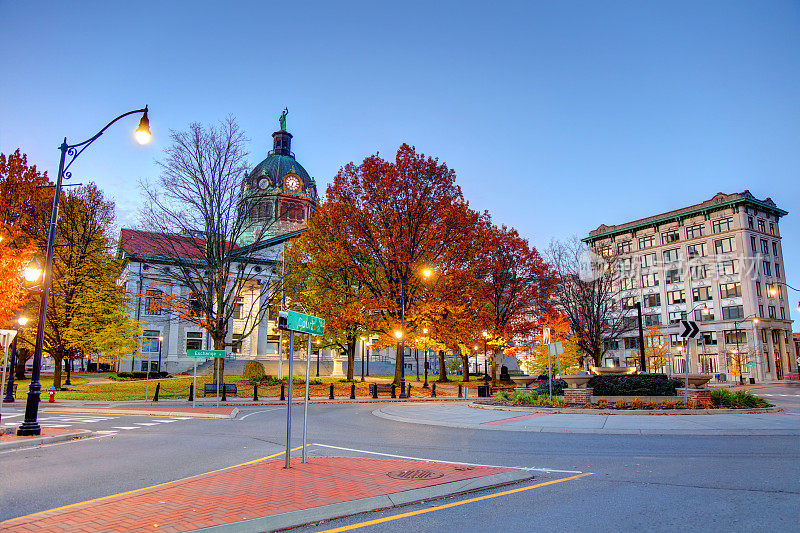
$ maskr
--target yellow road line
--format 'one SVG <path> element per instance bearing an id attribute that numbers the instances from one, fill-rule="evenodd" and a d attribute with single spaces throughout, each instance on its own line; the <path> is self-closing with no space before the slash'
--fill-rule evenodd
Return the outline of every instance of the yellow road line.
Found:
<path id="1" fill-rule="evenodd" d="M 336 528 L 321 531 L 318 533 L 336 533 L 348 531 L 368 526 L 440 510 L 475 502 L 507 495 L 542 487 L 580 478 L 586 476 L 593 475 L 593 473 L 583 473 L 578 475 L 562 478 L 541 483 L 488 495 L 481 496 L 437 506 L 399 514 Z"/>
<path id="2" fill-rule="evenodd" d="M 176 480 L 161 483 L 149 486 L 128 491 L 71 504 L 14 518 L 1 522 L 0 525 L 4 523 L 19 519 L 28 518 L 43 514 L 101 501 L 113 498 L 120 496 L 127 495 L 167 485 L 181 482 L 230 469 L 253 464 L 277 457 L 286 454 L 282 451 L 268 456 L 242 463 L 191 476 Z M 302 446 L 290 449 L 294 451 L 300 450 Z"/>

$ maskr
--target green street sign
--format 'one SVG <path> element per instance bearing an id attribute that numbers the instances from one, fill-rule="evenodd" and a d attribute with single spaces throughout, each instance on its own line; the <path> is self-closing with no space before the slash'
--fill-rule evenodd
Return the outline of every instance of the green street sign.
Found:
<path id="1" fill-rule="evenodd" d="M 325 319 L 292 311 L 287 311 L 287 322 L 286 329 L 318 336 L 323 335 L 324 331 Z"/>
<path id="2" fill-rule="evenodd" d="M 752 362 L 749 362 L 745 364 L 742 366 L 749 367 L 755 367 L 756 365 L 756 364 Z"/>
<path id="3" fill-rule="evenodd" d="M 225 350 L 187 350 L 187 357 L 201 357 L 205 358 L 214 357 L 225 357 Z"/>

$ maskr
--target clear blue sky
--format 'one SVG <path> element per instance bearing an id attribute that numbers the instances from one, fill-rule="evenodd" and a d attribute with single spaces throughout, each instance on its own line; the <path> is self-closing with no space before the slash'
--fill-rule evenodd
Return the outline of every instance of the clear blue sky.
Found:
<path id="1" fill-rule="evenodd" d="M 327 2 L 27 2 L 6 0 L 0 4 L 0 152 L 21 148 L 40 167 L 55 173 L 60 140 L 82 141 L 119 113 L 150 104 L 154 142 L 143 149 L 132 142 L 133 118 L 110 131 L 73 165 L 75 181 L 94 180 L 117 201 L 120 224 L 134 224 L 139 200 L 138 179 L 158 173 L 154 162 L 164 148 L 169 130 L 234 114 L 251 138 L 250 157 L 253 166 L 266 156 L 281 108 L 288 106 L 294 153 L 323 188 L 342 165 L 378 151 L 390 157 L 403 141 L 455 168 L 464 192 L 475 208 L 489 210 L 497 222 L 513 226 L 541 248 L 553 237 L 583 236 L 601 223 L 618 223 L 702 201 L 717 193 L 749 189 L 759 198 L 770 196 L 790 214 L 781 222 L 788 282 L 800 287 L 800 179 L 800 3 L 795 1 L 579 2 Z M 793 319 L 800 322 L 793 293 Z"/>

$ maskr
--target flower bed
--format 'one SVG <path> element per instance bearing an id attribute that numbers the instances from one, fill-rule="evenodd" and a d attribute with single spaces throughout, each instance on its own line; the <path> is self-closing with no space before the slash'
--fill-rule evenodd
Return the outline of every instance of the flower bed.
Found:
<path id="1" fill-rule="evenodd" d="M 658 401 L 644 401 L 637 397 L 629 401 L 622 400 L 612 401 L 605 399 L 599 399 L 596 404 L 591 402 L 578 406 L 586 409 L 617 410 L 672 410 L 679 409 L 758 408 L 772 407 L 768 402 L 745 391 L 731 392 L 725 389 L 718 389 L 711 392 L 712 401 L 699 402 L 691 400 L 685 405 L 681 399 L 665 399 Z M 564 407 L 568 404 L 563 397 L 554 397 L 551 402 L 547 394 L 539 394 L 535 391 L 509 393 L 504 391 L 499 393 L 489 402 L 481 402 L 497 405 L 523 405 L 550 407 Z"/>

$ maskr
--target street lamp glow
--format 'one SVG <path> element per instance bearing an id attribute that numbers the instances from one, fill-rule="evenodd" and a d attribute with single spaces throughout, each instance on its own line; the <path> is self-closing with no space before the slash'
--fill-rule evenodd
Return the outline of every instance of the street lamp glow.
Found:
<path id="1" fill-rule="evenodd" d="M 17 323 L 21 326 L 25 326 L 27 323 L 29 319 L 26 317 L 22 316 L 17 319 Z"/>
<path id="2" fill-rule="evenodd" d="M 778 291 L 776 287 L 772 287 L 768 290 L 769 296 L 773 297 L 776 296 Z"/>
<path id="3" fill-rule="evenodd" d="M 433 272 L 431 268 L 430 268 L 427 267 L 422 270 L 423 277 L 427 279 L 428 278 L 432 275 Z"/>
<path id="4" fill-rule="evenodd" d="M 397 339 L 401 339 L 403 336 L 403 332 L 399 330 L 396 330 L 394 333 L 394 334 Z"/>
<path id="5" fill-rule="evenodd" d="M 760 320 L 758 317 L 754 317 L 753 319 L 753 323 L 756 324 L 757 324 L 761 321 Z"/>
<path id="6" fill-rule="evenodd" d="M 423 328 L 423 333 L 427 335 L 428 331 L 428 329 L 427 328 Z"/>
<path id="7" fill-rule="evenodd" d="M 487 331 L 483 331 L 482 334 L 482 336 L 486 338 L 487 336 L 488 338 L 488 333 Z"/>
<path id="8" fill-rule="evenodd" d="M 146 107 L 138 127 L 134 133 L 134 138 L 140 145 L 144 145 L 150 142 L 151 138 L 151 134 L 149 126 L 149 121 L 147 113 L 148 112 Z"/>
<path id="9" fill-rule="evenodd" d="M 36 282 L 42 274 L 42 270 L 38 266 L 32 263 L 25 268 L 23 272 L 23 276 L 26 281 L 30 283 Z"/>
<path id="10" fill-rule="evenodd" d="M 708 315 L 710 312 L 710 308 L 706 306 L 702 309 L 701 310 L 701 314 L 706 315 Z"/>

